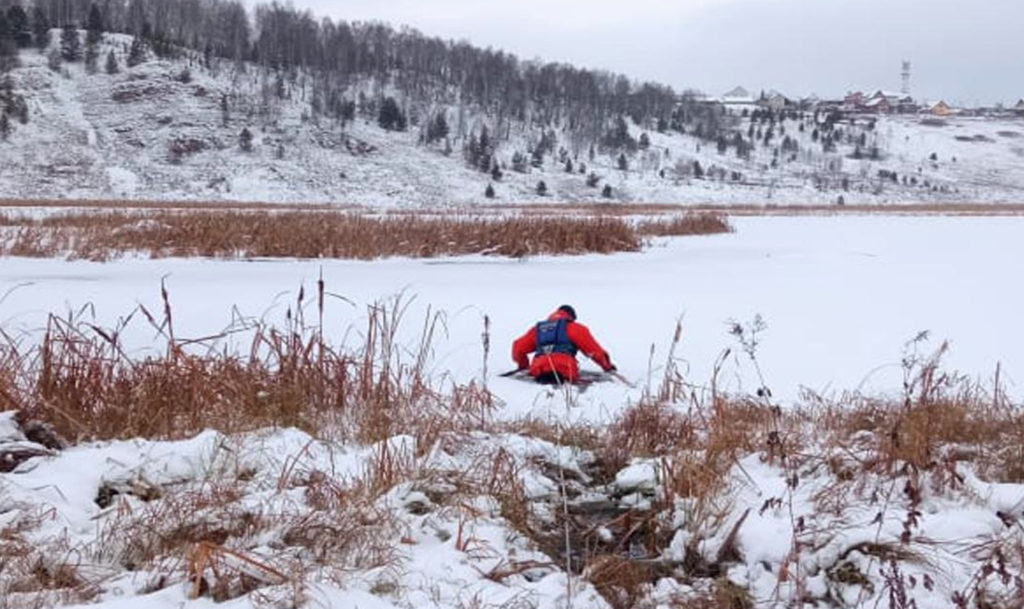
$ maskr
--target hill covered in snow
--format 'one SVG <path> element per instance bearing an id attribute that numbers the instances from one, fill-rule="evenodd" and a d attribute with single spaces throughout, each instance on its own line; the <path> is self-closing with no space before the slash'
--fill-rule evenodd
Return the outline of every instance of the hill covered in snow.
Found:
<path id="1" fill-rule="evenodd" d="M 1007 119 L 843 116 L 814 111 L 730 114 L 721 107 L 683 98 L 662 118 L 607 111 L 598 130 L 568 112 L 544 113 L 535 109 L 511 118 L 479 104 L 457 102 L 460 91 L 414 93 L 395 76 L 352 76 L 330 104 L 336 111 L 325 111 L 320 76 L 304 69 L 274 70 L 257 64 L 219 59 L 183 48 L 159 58 L 147 48 L 139 64 L 127 68 L 133 36 L 106 33 L 100 44 L 100 58 L 111 57 L 115 70 L 87 70 L 82 63 L 64 62 L 56 67 L 40 50 L 21 49 L 19 64 L 6 75 L 0 96 L 10 116 L 5 140 L 0 142 L 0 190 L 6 198 L 60 198 L 351 203 L 379 206 L 459 205 L 489 201 L 514 203 L 542 201 L 614 201 L 692 203 L 808 203 L 1019 202 L 1024 192 L 1024 121 Z M 28 107 L 21 122 L 12 110 L 19 102 Z M 59 30 L 53 30 L 51 55 L 57 50 Z"/>

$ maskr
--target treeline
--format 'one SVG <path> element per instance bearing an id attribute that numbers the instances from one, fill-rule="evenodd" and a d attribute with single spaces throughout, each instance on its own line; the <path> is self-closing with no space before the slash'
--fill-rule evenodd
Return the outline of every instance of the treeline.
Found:
<path id="1" fill-rule="evenodd" d="M 384 89 L 396 92 L 402 115 L 410 124 L 426 125 L 437 117 L 434 108 L 444 106 L 466 108 L 473 116 L 486 115 L 496 138 L 508 138 L 513 121 L 532 127 L 558 127 L 581 135 L 591 141 L 600 141 L 617 118 L 625 115 L 646 129 L 662 131 L 700 122 L 699 134 L 711 138 L 717 131 L 717 118 L 695 104 L 680 108 L 678 95 L 670 87 L 654 83 L 639 83 L 606 71 L 580 69 L 563 64 L 522 61 L 512 54 L 428 36 L 409 28 L 396 29 L 385 24 L 337 21 L 275 2 L 256 6 L 250 13 L 239 0 L 38 0 L 34 3 L 0 0 L 9 31 L 13 15 L 18 20 L 19 46 L 29 46 L 51 28 L 85 28 L 93 12 L 98 11 L 103 31 L 128 33 L 145 39 L 158 55 L 168 55 L 175 47 L 201 54 L 207 61 L 230 60 L 241 70 L 247 62 L 275 73 L 280 81 L 295 82 L 297 78 L 312 79 L 311 103 L 314 113 L 350 120 L 356 102 L 360 111 L 376 117 L 385 98 Z M 369 78 L 380 85 L 373 99 L 358 100 L 352 86 Z M 461 116 L 455 117 L 460 137 L 469 131 Z"/>

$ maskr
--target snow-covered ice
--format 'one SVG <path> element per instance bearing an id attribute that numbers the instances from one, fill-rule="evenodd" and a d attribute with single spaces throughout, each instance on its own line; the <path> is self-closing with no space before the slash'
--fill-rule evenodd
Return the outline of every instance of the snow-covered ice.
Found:
<path id="1" fill-rule="evenodd" d="M 426 309 L 443 312 L 446 333 L 435 341 L 435 371 L 466 380 L 482 376 L 484 315 L 491 321 L 488 387 L 503 400 L 502 417 L 547 416 L 606 421 L 660 377 L 677 319 L 683 322 L 683 338 L 675 354 L 688 381 L 700 386 L 709 383 L 715 361 L 727 347 L 732 350 L 718 381 L 722 388 L 751 391 L 761 385 L 755 370 L 728 330 L 732 321 L 747 324 L 759 314 L 768 323 L 755 353 L 766 383 L 783 403 L 796 399 L 804 386 L 820 393 L 899 391 L 905 344 L 922 331 L 931 331 L 933 349 L 945 338 L 952 342 L 945 366 L 986 381 L 1001 363 L 1001 378 L 1011 394 L 1019 395 L 1024 369 L 1020 348 L 1024 332 L 1015 321 L 1024 293 L 1018 278 L 1024 258 L 1024 218 L 920 217 L 736 218 L 734 234 L 657 241 L 645 253 L 511 259 L 477 257 L 419 260 L 394 259 L 370 262 L 327 260 L 266 260 L 232 261 L 128 258 L 114 263 L 53 260 L 5 259 L 0 267 L 0 321 L 7 331 L 40 329 L 48 313 L 94 312 L 99 325 L 111 327 L 140 303 L 155 312 L 161 311 L 160 281 L 168 286 L 179 338 L 219 334 L 238 315 L 280 322 L 303 285 L 309 294 L 322 271 L 327 290 L 351 301 L 328 298 L 325 332 L 337 341 L 356 338 L 366 321 L 366 305 L 400 295 L 410 303 L 402 326 L 408 338 L 417 338 Z M 513 365 L 508 354 L 511 341 L 562 303 L 571 303 L 636 389 L 613 383 L 594 384 L 568 408 L 559 392 L 496 376 Z M 147 324 L 134 322 L 122 335 L 130 348 L 160 350 Z"/>
<path id="2" fill-rule="evenodd" d="M 690 383 L 707 385 L 715 359 L 731 347 L 718 386 L 738 391 L 760 388 L 758 374 L 729 331 L 733 322 L 747 324 L 758 314 L 768 322 L 755 353 L 766 383 L 783 404 L 796 400 L 802 385 L 818 391 L 898 392 L 905 343 L 924 329 L 953 342 L 947 365 L 985 381 L 998 363 L 1010 396 L 1020 396 L 1022 330 L 1014 323 L 1024 290 L 1017 279 L 1024 254 L 1024 218 L 866 216 L 738 218 L 734 234 L 654 241 L 644 253 L 508 260 L 481 256 L 427 260 L 149 260 L 131 256 L 108 263 L 7 258 L 0 261 L 0 327 L 20 341 L 36 340 L 50 313 L 79 316 L 109 328 L 139 304 L 159 312 L 161 280 L 169 291 L 179 338 L 216 335 L 240 315 L 280 323 L 303 285 L 308 295 L 322 272 L 330 297 L 324 329 L 332 341 L 359 340 L 370 304 L 400 296 L 407 304 L 400 339 L 415 348 L 427 310 L 442 313 L 445 331 L 434 343 L 433 373 L 468 380 L 484 376 L 484 315 L 492 322 L 487 384 L 500 400 L 498 420 L 534 416 L 558 422 L 609 422 L 660 377 L 677 319 L 683 320 L 683 338 L 674 355 Z M 678 498 L 671 521 L 678 530 L 661 559 L 683 561 L 690 546 L 710 562 L 731 542 L 742 557 L 722 575 L 768 607 L 800 593 L 789 573 L 799 573 L 806 593 L 872 607 L 882 589 L 868 591 L 858 573 L 881 585 L 877 542 L 898 540 L 911 507 L 920 511 L 911 559 L 900 566 L 919 583 L 912 593 L 920 609 L 947 607 L 952 594 L 965 588 L 982 563 L 964 552 L 978 543 L 1013 538 L 998 513 L 1021 517 L 1024 486 L 983 481 L 965 464 L 961 485 L 941 493 L 922 486 L 920 504 L 912 505 L 893 480 L 837 481 L 820 455 L 806 461 L 795 489 L 785 468 L 754 453 L 735 462 L 721 500 L 729 508 L 723 523 L 698 540 L 689 531 L 698 516 L 691 500 Z M 243 505 L 269 516 L 291 516 L 306 502 L 300 490 L 323 473 L 343 485 L 364 476 L 381 446 L 338 445 L 289 428 L 229 437 L 209 430 L 183 442 L 125 441 L 83 444 L 30 459 L 0 478 L 0 502 L 12 507 L 6 519 L 33 505 L 50 516 L 28 535 L 42 542 L 64 535 L 69 544 L 92 542 L 104 524 L 147 514 L 147 503 L 128 492 L 115 509 L 96 503 L 99 487 L 127 490 L 140 484 L 197 493 L 211 480 L 237 480 Z M 592 586 L 566 574 L 513 530 L 490 496 L 470 497 L 456 509 L 438 509 L 429 490 L 403 482 L 380 497 L 377 505 L 398 518 L 399 530 L 386 532 L 400 556 L 400 569 L 354 569 L 339 578 L 312 576 L 304 592 L 311 606 L 391 608 L 480 606 L 607 607 Z M 524 494 L 542 516 L 559 501 L 564 481 L 552 478 L 552 468 L 585 485 L 592 456 L 585 451 L 519 435 L 477 432 L 438 447 L 418 447 L 414 438 L 400 435 L 385 442 L 391 455 L 406 455 L 424 470 L 464 476 L 502 451 Z M 601 382 L 578 394 L 497 377 L 507 366 L 510 341 L 564 301 L 572 304 L 637 388 Z M 80 565 L 103 580 L 102 606 L 154 609 L 209 606 L 209 600 L 190 601 L 184 584 L 146 594 L 149 572 L 120 572 L 99 556 Z M 665 492 L 657 460 L 639 460 L 614 473 L 609 488 L 588 488 L 573 501 L 647 509 Z M 149 324 L 132 322 L 123 333 L 126 349 L 140 355 L 162 348 Z M 653 603 L 694 592 L 676 581 L 663 578 L 648 594 Z M 8 412 L 0 415 L 0 443 L 30 445 Z M 514 562 L 535 566 L 502 579 L 493 575 Z M 257 557 L 266 550 L 260 537 L 242 549 Z M 245 596 L 223 606 L 250 607 Z M 830 492 L 843 499 L 823 509 Z"/>

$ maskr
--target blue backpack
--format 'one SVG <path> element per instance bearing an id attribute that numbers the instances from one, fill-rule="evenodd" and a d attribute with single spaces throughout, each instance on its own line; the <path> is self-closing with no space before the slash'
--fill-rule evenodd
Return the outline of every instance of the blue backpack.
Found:
<path id="1" fill-rule="evenodd" d="M 575 357 L 578 350 L 568 337 L 567 328 L 568 320 L 564 319 L 539 322 L 536 327 L 536 350 L 538 354 L 562 353 Z"/>

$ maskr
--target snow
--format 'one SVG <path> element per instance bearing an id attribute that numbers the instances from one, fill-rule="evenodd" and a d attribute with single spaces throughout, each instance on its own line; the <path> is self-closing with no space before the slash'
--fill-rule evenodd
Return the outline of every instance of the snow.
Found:
<path id="1" fill-rule="evenodd" d="M 0 321 L 8 332 L 38 332 L 49 313 L 94 315 L 99 326 L 112 327 L 139 304 L 160 312 L 160 281 L 166 280 L 179 338 L 216 335 L 233 324 L 233 309 L 241 316 L 280 323 L 302 285 L 309 291 L 322 271 L 328 290 L 352 301 L 329 300 L 324 331 L 335 340 L 360 340 L 367 305 L 399 295 L 409 304 L 403 331 L 414 345 L 427 308 L 443 312 L 447 333 L 436 338 L 434 372 L 466 380 L 482 376 L 484 364 L 481 336 L 485 314 L 491 320 L 491 351 L 487 357 L 488 385 L 504 403 L 500 416 L 602 421 L 612 418 L 625 404 L 638 399 L 650 379 L 660 379 L 677 319 L 682 320 L 683 337 L 674 357 L 688 381 L 699 387 L 709 385 L 715 361 L 726 349 L 732 349 L 717 382 L 726 390 L 754 390 L 762 385 L 752 364 L 729 332 L 731 321 L 747 324 L 758 314 L 768 323 L 755 353 L 766 383 L 783 403 L 797 399 L 804 387 L 820 393 L 900 391 L 905 344 L 924 330 L 932 331 L 931 350 L 948 338 L 952 347 L 944 365 L 981 380 L 990 379 L 999 363 L 1006 390 L 1020 396 L 1024 365 L 1019 347 L 1024 336 L 1015 321 L 1023 294 L 1016 277 L 1024 252 L 1024 218 L 870 217 L 737 218 L 735 234 L 657 241 L 647 252 L 609 256 L 545 257 L 516 260 L 476 257 L 429 260 L 394 259 L 371 262 L 328 260 L 263 260 L 233 261 L 130 258 L 107 264 L 82 261 L 7 259 L 0 266 Z M 508 354 L 512 340 L 564 302 L 572 304 L 636 389 L 613 383 L 594 384 L 567 407 L 562 392 L 495 376 L 513 365 Z M 121 335 L 134 352 L 161 352 L 151 327 L 137 319 Z"/>
<path id="2" fill-rule="evenodd" d="M 867 151 L 877 145 L 881 158 L 854 160 L 854 139 L 844 139 L 831 154 L 812 138 L 813 126 L 801 132 L 793 119 L 775 126 L 773 145 L 758 144 L 749 160 L 737 159 L 733 149 L 719 155 L 714 142 L 701 141 L 689 133 L 657 133 L 651 126 L 629 125 L 633 138 L 648 131 L 651 148 L 630 156 L 630 171 L 617 170 L 617 152 L 589 154 L 589 147 L 564 134 L 557 144 L 571 151 L 575 167 L 583 163 L 603 180 L 597 189 L 585 186 L 586 175 L 564 173 L 564 163 L 552 157 L 523 175 L 508 168 L 515 151 L 526 155 L 539 136 L 536 131 L 516 124 L 499 146 L 495 157 L 507 167 L 493 201 L 483 196 L 492 176 L 468 168 L 460 153 L 462 141 L 455 139 L 450 157 L 437 146 L 420 146 L 418 125 L 403 133 L 387 133 L 364 116 L 342 129 L 329 120 L 312 118 L 303 74 L 288 86 L 289 99 L 269 99 L 266 119 L 258 118 L 265 79 L 252 67 L 242 76 L 225 64 L 211 70 L 191 64 L 191 82 L 178 79 L 190 60 L 146 62 L 117 74 L 86 74 L 81 65 L 67 64 L 60 75 L 49 70 L 42 54 L 21 52 L 22 66 L 11 72 L 16 91 L 30 101 L 30 122 L 16 125 L 9 141 L 0 147 L 0 191 L 11 198 L 130 199 L 347 203 L 381 207 L 468 206 L 483 203 L 511 204 L 553 201 L 603 201 L 603 184 L 612 185 L 615 201 L 698 204 L 771 203 L 835 203 L 841 195 L 847 204 L 910 203 L 1019 202 L 1024 180 L 1023 121 L 1019 118 L 946 118 L 940 127 L 914 116 L 858 117 L 839 125 L 851 138 L 865 135 Z M 108 34 L 101 56 L 112 49 L 123 66 L 131 37 Z M 730 180 L 697 179 L 688 174 L 694 162 L 726 171 Z M 794 161 L 784 152 L 778 167 L 773 167 L 774 150 L 787 135 L 800 145 Z M 237 138 L 244 127 L 254 134 L 253 152 L 241 152 Z M 467 130 L 494 120 L 465 108 Z M 199 148 L 176 157 L 170 152 L 175 141 L 196 142 Z M 919 181 L 912 186 L 879 178 L 880 169 Z M 733 106 L 733 128 L 745 135 L 750 124 Z M 373 82 L 353 82 L 350 94 L 380 90 Z M 223 94 L 232 101 L 228 124 L 224 126 L 220 103 Z M 550 196 L 537 195 L 536 186 L 543 179 Z M 731 181 L 732 171 L 742 175 L 742 182 Z M 819 190 L 814 183 L 825 181 L 830 189 Z"/>
<path id="3" fill-rule="evenodd" d="M 158 312 L 162 279 L 169 289 L 178 337 L 214 335 L 231 324 L 234 315 L 280 322 L 301 286 L 310 289 L 322 271 L 328 290 L 351 301 L 328 300 L 325 331 L 332 340 L 359 342 L 368 304 L 400 295 L 409 306 L 399 338 L 414 349 L 426 311 L 442 311 L 446 331 L 434 346 L 433 373 L 463 380 L 482 378 L 485 358 L 481 342 L 484 315 L 490 319 L 492 352 L 486 356 L 488 386 L 499 399 L 498 420 L 538 417 L 558 423 L 607 422 L 640 397 L 649 380 L 660 378 L 677 319 L 684 325 L 676 363 L 697 389 L 708 385 L 714 363 L 726 347 L 734 350 L 719 377 L 719 388 L 740 391 L 762 386 L 758 372 L 729 332 L 732 319 L 745 324 L 760 313 L 768 323 L 755 352 L 764 381 L 784 405 L 797 399 L 804 385 L 818 391 L 899 392 L 905 343 L 924 328 L 953 343 L 947 366 L 987 380 L 998 362 L 1010 396 L 1021 396 L 1021 331 L 1014 323 L 1024 290 L 1016 279 L 1024 252 L 1024 217 L 739 217 L 734 234 L 656 241 L 644 253 L 504 260 L 480 256 L 434 260 L 150 260 L 132 257 L 107 263 L 6 258 L 0 264 L 0 328 L 20 341 L 36 341 L 49 313 L 77 316 L 110 327 L 140 304 Z M 756 454 L 743 456 L 727 475 L 723 523 L 695 541 L 688 529 L 701 514 L 691 498 L 677 498 L 671 520 L 678 529 L 662 557 L 681 561 L 692 542 L 705 560 L 714 561 L 734 527 L 740 560 L 723 575 L 769 607 L 799 593 L 783 571 L 802 574 L 806 592 L 868 608 L 880 599 L 879 570 L 888 567 L 869 545 L 899 539 L 909 509 L 920 510 L 912 548 L 920 558 L 900 564 L 906 575 L 937 577 L 932 587 L 912 590 L 919 608 L 946 607 L 953 592 L 963 590 L 981 565 L 968 549 L 1015 533 L 996 514 L 1024 515 L 1024 485 L 984 481 L 964 465 L 962 486 L 941 491 L 924 483 L 920 504 L 912 507 L 898 481 L 866 475 L 855 483 L 836 481 L 812 450 L 795 489 L 788 484 L 789 470 Z M 49 456 L 30 459 L 0 478 L 0 513 L 6 525 L 30 506 L 49 515 L 26 535 L 37 545 L 64 538 L 70 547 L 87 547 L 127 518 L 146 516 L 150 504 L 124 491 L 109 508 L 96 504 L 98 489 L 156 486 L 169 492 L 198 493 L 215 482 L 234 481 L 240 493 L 238 505 L 272 519 L 293 517 L 308 508 L 303 489 L 320 475 L 346 489 L 367 475 L 382 446 L 416 471 L 465 476 L 503 451 L 529 502 L 560 505 L 561 482 L 550 473 L 560 467 L 588 485 L 589 452 L 517 434 L 473 432 L 432 447 L 420 447 L 411 436 L 395 436 L 378 445 L 344 445 L 289 428 L 229 436 L 210 429 L 180 443 L 137 440 L 81 444 Z M 396 527 L 380 533 L 398 552 L 397 566 L 306 573 L 306 606 L 380 608 L 487 606 L 608 607 L 591 584 L 563 572 L 506 522 L 496 499 L 481 493 L 444 508 L 413 477 L 375 499 L 374 506 L 394 516 Z M 496 377 L 508 364 L 508 344 L 531 324 L 565 301 L 572 304 L 637 388 L 602 382 L 581 393 Z M 147 593 L 153 571 L 125 572 L 105 555 L 87 554 L 80 564 L 103 581 L 103 607 L 212 607 L 210 599 L 189 600 L 185 583 Z M 618 505 L 645 511 L 664 495 L 657 459 L 635 461 L 614 474 Z M 135 356 L 162 351 L 151 326 L 133 322 L 123 332 L 126 348 Z M 19 446 L 26 440 L 9 413 L 0 412 L 0 444 Z M 841 584 L 827 570 L 843 567 L 868 576 L 879 588 L 871 595 L 853 579 Z M 664 578 L 649 593 L 658 603 L 695 590 Z M 270 530 L 238 550 L 267 557 L 278 541 Z M 520 560 L 545 565 L 500 579 L 486 576 Z M 575 504 L 609 498 L 613 489 L 591 489 L 574 499 Z M 243 596 L 220 606 L 248 608 L 253 600 Z M 269 586 L 264 593 L 288 598 L 287 586 Z M 842 497 L 823 508 L 828 496 Z"/>
<path id="4" fill-rule="evenodd" d="M 146 519 L 147 504 L 126 490 L 108 509 L 95 501 L 102 485 L 128 490 L 134 481 L 185 495 L 235 483 L 241 495 L 240 504 L 275 523 L 310 509 L 300 490 L 313 479 L 312 472 L 345 488 L 364 477 L 380 446 L 344 446 L 316 439 L 295 429 L 280 429 L 229 437 L 209 430 L 187 441 L 159 442 L 137 440 L 78 445 L 50 458 L 29 460 L 15 473 L 0 476 L 0 512 L 16 518 L 27 505 L 50 515 L 27 535 L 35 543 L 46 544 L 58 534 L 71 546 L 89 544 L 116 531 L 136 514 Z M 508 529 L 494 504 L 481 498 L 459 515 L 435 507 L 414 514 L 405 508 L 413 501 L 427 499 L 403 483 L 380 498 L 377 503 L 398 519 L 394 544 L 401 568 L 372 569 L 322 581 L 314 578 L 304 593 L 311 603 L 322 602 L 331 607 L 460 607 L 471 599 L 501 605 L 515 600 L 553 607 L 566 606 L 567 578 L 551 569 L 529 579 L 516 573 L 499 582 L 484 575 L 516 560 L 546 563 L 546 557 L 527 547 L 520 536 Z M 161 608 L 210 606 L 209 600 L 187 601 L 187 586 L 174 584 L 150 595 L 142 591 L 148 573 L 120 574 L 112 559 L 118 540 L 107 538 L 105 555 L 89 550 L 80 566 L 105 575 L 103 606 Z M 538 452 L 556 455 L 563 449 L 532 439 L 512 437 L 496 438 L 480 435 L 478 447 L 485 451 L 501 447 L 520 460 L 522 474 L 540 476 L 524 466 Z M 590 585 L 574 580 L 572 606 L 599 609 L 606 606 Z M 431 456 L 418 464 L 424 468 L 467 470 L 469 452 L 434 462 Z M 415 452 L 410 438 L 398 436 L 387 441 L 393 451 Z M 240 598 L 223 606 L 249 606 L 250 599 Z M 261 553 L 258 548 L 242 548 L 256 557 Z M 196 518 L 196 514 L 181 514 L 184 521 Z M 231 512 L 212 512 L 212 517 L 222 517 Z M 7 421 L 11 413 L 0 413 L 0 420 Z M 275 592 L 286 598 L 288 589 Z"/>
<path id="5" fill-rule="evenodd" d="M 658 471 L 658 465 L 656 461 L 644 461 L 629 466 L 616 474 L 615 480 L 615 484 L 618 489 L 623 492 L 632 491 L 649 491 L 653 490 L 657 487 Z"/>
<path id="6" fill-rule="evenodd" d="M 0 442 L 5 443 L 26 440 L 20 429 L 14 421 L 14 412 L 5 412 L 0 414 Z"/>

